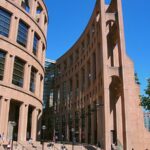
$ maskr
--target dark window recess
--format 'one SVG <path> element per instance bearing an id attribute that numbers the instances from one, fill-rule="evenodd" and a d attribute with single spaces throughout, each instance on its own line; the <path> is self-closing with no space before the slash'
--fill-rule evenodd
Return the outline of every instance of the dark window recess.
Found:
<path id="1" fill-rule="evenodd" d="M 29 0 L 22 0 L 21 7 L 24 8 L 25 11 L 29 13 L 30 11 Z"/>
<path id="2" fill-rule="evenodd" d="M 4 72 L 5 61 L 6 53 L 1 51 L 0 52 L 0 80 L 3 80 Z"/>
<path id="3" fill-rule="evenodd" d="M 0 35 L 2 35 L 6 37 L 8 37 L 9 33 L 10 26 L 11 14 L 8 12 L 0 8 Z"/>
<path id="4" fill-rule="evenodd" d="M 35 88 L 36 78 L 37 70 L 36 69 L 32 67 L 31 71 L 30 84 L 30 91 L 34 93 L 35 92 Z"/>
<path id="5" fill-rule="evenodd" d="M 34 36 L 33 47 L 33 54 L 36 55 L 37 55 L 38 47 L 39 41 L 39 37 L 35 32 Z"/>
<path id="6" fill-rule="evenodd" d="M 17 42 L 23 46 L 26 47 L 27 43 L 28 31 L 29 27 L 22 21 L 20 21 L 19 24 L 18 33 L 17 38 Z"/>
<path id="7" fill-rule="evenodd" d="M 24 70 L 25 62 L 22 60 L 16 57 L 14 62 L 13 77 L 12 83 L 20 87 L 23 87 L 24 74 Z"/>

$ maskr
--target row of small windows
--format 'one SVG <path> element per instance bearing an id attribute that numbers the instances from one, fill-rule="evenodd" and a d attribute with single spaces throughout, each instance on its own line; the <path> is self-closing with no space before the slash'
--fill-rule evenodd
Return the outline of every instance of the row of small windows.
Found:
<path id="1" fill-rule="evenodd" d="M 22 87 L 23 87 L 24 79 L 24 74 L 25 66 L 26 62 L 21 59 L 17 57 L 15 57 L 13 70 L 13 74 L 12 83 L 17 86 Z M 5 61 L 6 57 L 6 52 L 0 51 L 0 80 L 3 80 L 4 76 Z M 31 69 L 30 84 L 30 91 L 34 93 L 35 92 L 35 88 L 36 78 L 37 71 L 33 66 Z"/>
<path id="2" fill-rule="evenodd" d="M 41 5 L 39 4 L 41 3 L 37 3 L 36 12 L 35 16 L 36 14 L 35 20 L 38 24 L 40 22 L 40 18 L 41 14 L 43 11 L 43 9 Z M 32 0 L 22 0 L 21 7 L 28 13 L 30 13 L 31 8 L 30 10 L 31 7 L 30 3 L 31 5 L 30 1 Z M 45 15 L 44 24 L 48 23 L 47 22 L 47 19 Z"/>
<path id="3" fill-rule="evenodd" d="M 6 37 L 10 36 L 9 35 L 10 25 L 11 18 L 11 14 L 9 13 L 5 10 L 0 8 L 0 35 L 2 35 Z M 28 46 L 27 45 L 28 34 L 29 26 L 21 20 L 19 22 L 18 30 L 17 39 L 17 43 L 18 43 L 24 47 Z M 33 47 L 33 54 L 36 55 L 37 55 L 39 41 L 40 39 L 37 33 L 34 34 Z"/>
<path id="4" fill-rule="evenodd" d="M 81 56 L 82 54 L 85 50 L 89 48 L 88 46 L 89 46 L 92 40 L 94 40 L 94 34 L 96 29 L 95 29 L 96 27 L 94 23 L 93 23 L 90 31 L 87 33 L 86 40 L 84 40 L 80 43 L 80 47 L 76 49 L 74 54 L 72 53 L 69 57 L 69 59 L 64 60 L 63 64 L 63 68 L 65 71 L 68 67 L 72 67 L 73 63 L 77 61 L 78 58 L 79 60 L 80 54 L 80 50 L 81 52 Z M 60 67 L 61 66 L 57 67 L 60 68 Z"/>

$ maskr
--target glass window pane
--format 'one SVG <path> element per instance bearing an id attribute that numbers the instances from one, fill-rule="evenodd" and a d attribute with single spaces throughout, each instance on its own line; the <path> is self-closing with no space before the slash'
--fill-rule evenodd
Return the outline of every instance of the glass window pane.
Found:
<path id="1" fill-rule="evenodd" d="M 33 48 L 33 54 L 36 55 L 37 53 L 39 40 L 39 36 L 35 33 L 34 35 Z"/>
<path id="2" fill-rule="evenodd" d="M 18 86 L 23 87 L 23 83 L 24 73 L 24 68 L 25 62 L 24 62 L 20 59 L 19 58 L 15 58 L 14 66 L 13 73 L 13 78 L 12 83 Z"/>
<path id="3" fill-rule="evenodd" d="M 34 93 L 35 92 L 35 88 L 36 78 L 37 70 L 36 69 L 32 67 L 31 71 L 30 84 L 30 91 Z"/>
<path id="4" fill-rule="evenodd" d="M 6 53 L 2 51 L 0 51 L 0 80 L 3 80 L 4 73 L 4 69 L 5 61 Z"/>
<path id="5" fill-rule="evenodd" d="M 11 14 L 8 12 L 0 8 L 0 35 L 2 35 L 6 37 L 8 37 L 9 33 L 10 24 Z"/>
<path id="6" fill-rule="evenodd" d="M 26 47 L 27 43 L 28 33 L 28 29 L 29 27 L 22 21 L 20 21 L 19 24 L 18 33 L 17 38 L 17 42 L 23 46 Z"/>

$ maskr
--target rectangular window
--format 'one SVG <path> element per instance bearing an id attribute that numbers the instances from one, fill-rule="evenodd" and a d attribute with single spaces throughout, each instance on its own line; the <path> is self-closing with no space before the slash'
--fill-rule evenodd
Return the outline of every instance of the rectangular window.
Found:
<path id="1" fill-rule="evenodd" d="M 2 35 L 6 37 L 8 37 L 9 33 L 10 24 L 11 14 L 8 12 L 0 8 L 0 35 Z"/>
<path id="2" fill-rule="evenodd" d="M 24 70 L 25 62 L 22 60 L 16 57 L 14 62 L 13 77 L 12 83 L 20 87 L 23 87 L 24 74 Z"/>
<path id="3" fill-rule="evenodd" d="M 30 84 L 30 91 L 34 93 L 35 91 L 36 77 L 37 71 L 33 66 L 31 70 Z"/>
<path id="4" fill-rule="evenodd" d="M 17 38 L 17 42 L 23 46 L 26 47 L 27 43 L 28 33 L 29 26 L 28 26 L 22 21 L 20 21 L 19 24 L 18 33 Z"/>
<path id="5" fill-rule="evenodd" d="M 39 36 L 35 33 L 34 35 L 33 48 L 33 54 L 36 55 L 37 55 L 38 47 L 39 40 Z"/>
<path id="6" fill-rule="evenodd" d="M 1 51 L 0 52 L 0 80 L 3 80 L 4 72 L 5 59 L 6 53 Z"/>

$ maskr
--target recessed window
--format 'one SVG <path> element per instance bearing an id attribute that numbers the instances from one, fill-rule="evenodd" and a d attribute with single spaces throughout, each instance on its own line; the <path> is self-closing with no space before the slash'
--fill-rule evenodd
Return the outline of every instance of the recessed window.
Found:
<path id="1" fill-rule="evenodd" d="M 34 36 L 33 47 L 33 54 L 36 55 L 37 55 L 38 47 L 39 41 L 39 37 L 35 32 Z"/>
<path id="2" fill-rule="evenodd" d="M 0 8 L 0 35 L 2 35 L 6 37 L 8 37 L 9 33 L 10 25 L 11 14 L 8 12 Z"/>
<path id="3" fill-rule="evenodd" d="M 29 0 L 22 0 L 21 7 L 25 9 L 25 11 L 29 13 L 30 11 Z"/>
<path id="4" fill-rule="evenodd" d="M 36 18 L 35 19 L 38 24 L 40 20 L 40 14 L 41 14 L 43 10 L 40 4 L 38 2 L 38 6 L 36 10 Z"/>
<path id="5" fill-rule="evenodd" d="M 0 51 L 0 80 L 3 80 L 4 72 L 5 61 L 6 53 L 2 51 Z"/>
<path id="6" fill-rule="evenodd" d="M 20 87 L 23 87 L 24 74 L 24 70 L 25 62 L 19 58 L 17 57 L 16 57 L 14 62 L 13 77 L 12 83 Z"/>
<path id="7" fill-rule="evenodd" d="M 28 32 L 29 26 L 24 23 L 24 22 L 20 20 L 19 25 L 18 31 L 17 42 L 23 46 L 26 47 L 27 43 Z"/>
<path id="8" fill-rule="evenodd" d="M 34 93 L 35 91 L 36 77 L 37 71 L 33 66 L 31 70 L 30 84 L 30 91 Z"/>

